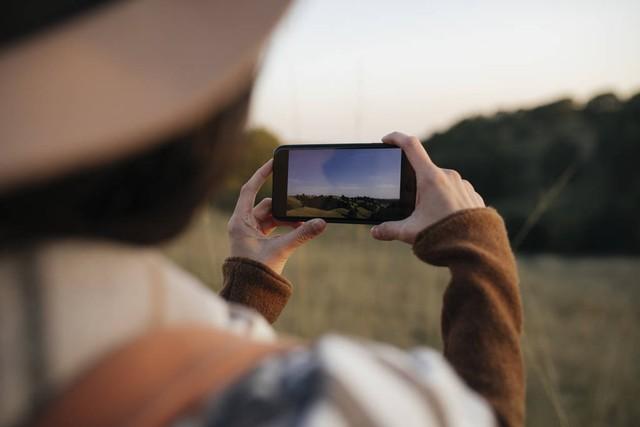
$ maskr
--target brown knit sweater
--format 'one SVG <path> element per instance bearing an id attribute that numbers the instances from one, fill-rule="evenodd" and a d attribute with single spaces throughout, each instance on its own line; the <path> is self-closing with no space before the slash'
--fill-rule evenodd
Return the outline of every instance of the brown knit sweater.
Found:
<path id="1" fill-rule="evenodd" d="M 487 208 L 460 211 L 428 227 L 418 235 L 413 250 L 417 257 L 430 264 L 449 267 L 452 279 L 445 293 L 442 316 L 442 330 L 445 356 L 467 384 L 486 399 L 492 405 L 501 426 L 523 426 L 525 384 L 520 339 L 522 328 L 522 312 L 515 259 L 510 248 L 504 223 L 495 210 Z M 227 259 L 223 267 L 224 285 L 221 295 L 229 301 L 248 305 L 263 314 L 270 322 L 274 322 L 280 314 L 292 292 L 292 286 L 287 280 L 259 262 L 236 257 Z"/>

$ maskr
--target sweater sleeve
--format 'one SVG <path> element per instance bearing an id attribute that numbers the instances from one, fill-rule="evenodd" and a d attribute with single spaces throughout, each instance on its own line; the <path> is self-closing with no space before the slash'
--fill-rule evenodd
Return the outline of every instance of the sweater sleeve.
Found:
<path id="1" fill-rule="evenodd" d="M 444 296 L 442 319 L 442 330 L 445 356 L 465 382 L 492 405 L 501 426 L 522 426 L 524 421 L 524 403 L 525 387 L 524 370 L 519 338 L 522 330 L 522 312 L 515 260 L 509 244 L 504 222 L 495 210 L 487 208 L 460 211 L 423 230 L 417 237 L 413 252 L 423 261 L 438 266 L 445 266 L 450 269 L 452 277 Z"/>
<path id="2" fill-rule="evenodd" d="M 262 263 L 247 258 L 237 257 L 231 257 L 226 259 L 223 265 L 223 288 L 219 295 L 229 302 L 241 304 L 254 309 L 264 316 L 271 323 L 275 322 L 286 304 L 292 292 L 292 287 L 289 281 Z"/>

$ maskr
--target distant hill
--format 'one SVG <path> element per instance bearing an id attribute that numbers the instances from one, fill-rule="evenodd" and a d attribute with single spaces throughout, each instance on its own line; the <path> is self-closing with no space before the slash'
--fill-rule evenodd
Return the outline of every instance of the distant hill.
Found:
<path id="1" fill-rule="evenodd" d="M 640 93 L 624 101 L 609 93 L 597 96 L 581 106 L 566 98 L 531 109 L 497 113 L 489 117 L 473 117 L 461 121 L 445 132 L 435 134 L 423 141 L 435 162 L 441 166 L 458 170 L 471 181 L 487 202 L 498 209 L 505 218 L 510 233 L 514 239 L 536 207 L 539 217 L 518 248 L 525 251 L 548 251 L 566 253 L 640 253 Z"/>
<path id="2" fill-rule="evenodd" d="M 380 199 L 364 196 L 349 197 L 344 195 L 339 196 L 335 195 L 319 195 L 298 194 L 288 196 L 287 201 L 287 215 L 304 217 L 315 216 L 348 219 L 354 219 L 374 221 L 385 221 L 402 218 L 404 217 L 402 207 L 398 199 Z"/>

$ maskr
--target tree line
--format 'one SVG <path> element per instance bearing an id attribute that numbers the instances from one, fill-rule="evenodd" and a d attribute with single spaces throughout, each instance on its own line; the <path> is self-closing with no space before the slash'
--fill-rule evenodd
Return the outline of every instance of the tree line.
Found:
<path id="1" fill-rule="evenodd" d="M 518 237 L 519 249 L 525 251 L 545 251 L 567 253 L 640 253 L 640 93 L 623 100 L 608 92 L 595 97 L 583 105 L 564 99 L 534 108 L 498 113 L 488 117 L 477 116 L 463 120 L 445 132 L 432 135 L 423 141 L 435 162 L 444 167 L 457 169 L 472 182 L 480 194 L 503 215 L 512 238 Z M 518 236 L 524 226 L 527 232 Z"/>
<path id="2" fill-rule="evenodd" d="M 640 254 L 640 93 L 623 100 L 610 92 L 597 96 L 582 105 L 570 99 L 563 99 L 533 108 L 472 117 L 460 121 L 447 130 L 424 139 L 423 143 L 435 162 L 442 167 L 456 169 L 473 184 L 488 204 L 496 208 L 504 217 L 513 243 L 521 251 L 530 252 Z M 247 132 L 247 141 L 239 162 L 225 183 L 214 204 L 225 209 L 232 208 L 240 186 L 262 162 L 268 159 L 281 141 L 265 129 L 254 129 Z M 269 184 L 263 190 L 261 196 L 269 196 L 271 189 Z"/>

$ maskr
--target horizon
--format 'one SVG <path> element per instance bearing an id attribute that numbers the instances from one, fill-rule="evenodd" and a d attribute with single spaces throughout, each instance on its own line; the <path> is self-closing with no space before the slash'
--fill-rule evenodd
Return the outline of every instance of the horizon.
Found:
<path id="1" fill-rule="evenodd" d="M 624 99 L 640 91 L 640 46 L 640 2 L 621 0 L 614 7 L 602 0 L 553 2 L 545 0 L 531 4 L 514 4 L 504 1 L 433 4 L 408 0 L 393 3 L 378 1 L 301 0 L 295 3 L 275 33 L 257 79 L 249 122 L 251 127 L 266 127 L 287 142 L 334 142 L 377 141 L 388 132 L 398 130 L 424 138 L 435 132 L 443 131 L 464 118 L 531 107 L 565 98 L 581 103 L 601 93 L 611 92 Z"/>
<path id="2" fill-rule="evenodd" d="M 389 201 L 393 201 L 400 200 L 400 197 L 384 198 L 375 197 L 367 196 L 349 196 L 342 194 L 316 194 L 300 193 L 295 194 L 288 194 L 287 197 L 292 197 L 296 198 L 297 196 L 320 197 L 332 196 L 333 197 L 343 197 L 352 199 L 361 198 L 367 198 L 371 199 Z"/>

